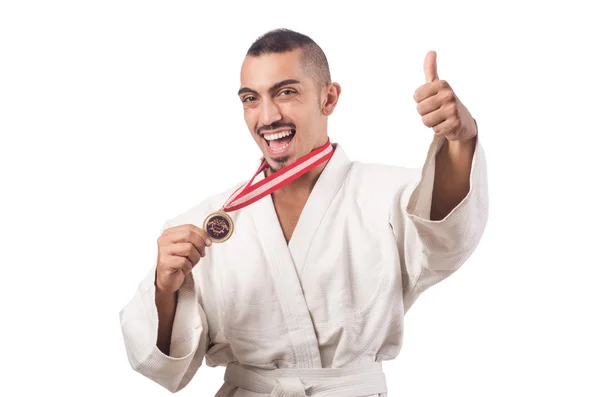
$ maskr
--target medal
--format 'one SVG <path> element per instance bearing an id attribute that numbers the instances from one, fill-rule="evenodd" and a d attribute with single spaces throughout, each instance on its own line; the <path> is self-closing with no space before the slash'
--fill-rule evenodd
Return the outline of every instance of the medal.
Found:
<path id="1" fill-rule="evenodd" d="M 230 216 L 223 211 L 219 210 L 212 213 L 208 215 L 204 222 L 204 229 L 207 233 L 210 238 L 213 242 L 223 242 L 227 240 L 232 235 L 233 231 L 233 222 Z"/>
<path id="2" fill-rule="evenodd" d="M 266 160 L 264 156 L 258 169 L 252 178 L 244 185 L 236 190 L 228 199 L 220 210 L 210 213 L 206 218 L 203 226 L 212 241 L 216 243 L 224 242 L 230 238 L 234 229 L 234 224 L 232 218 L 226 213 L 240 209 L 255 202 L 296 179 L 330 158 L 333 154 L 334 148 L 328 139 L 325 144 L 306 155 L 289 165 L 253 185 L 252 184 L 255 178 L 268 167 Z"/>

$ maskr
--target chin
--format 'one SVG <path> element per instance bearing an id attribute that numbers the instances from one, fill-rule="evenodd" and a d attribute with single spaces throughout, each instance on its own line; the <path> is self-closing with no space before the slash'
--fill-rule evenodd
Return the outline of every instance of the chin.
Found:
<path id="1" fill-rule="evenodd" d="M 279 157 L 272 158 L 268 158 L 267 162 L 272 172 L 276 172 L 282 169 L 292 163 L 294 161 L 289 157 L 291 156 L 281 156 Z"/>

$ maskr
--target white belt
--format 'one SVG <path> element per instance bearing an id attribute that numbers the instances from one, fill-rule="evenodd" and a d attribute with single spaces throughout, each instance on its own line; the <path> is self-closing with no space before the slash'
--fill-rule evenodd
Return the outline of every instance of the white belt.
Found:
<path id="1" fill-rule="evenodd" d="M 291 368 L 271 370 L 245 367 L 234 363 L 228 363 L 224 379 L 226 383 L 255 393 L 266 394 L 270 397 L 337 397 L 362 396 L 382 394 L 386 395 L 387 391 L 386 381 L 381 362 L 377 362 L 348 368 L 321 368 L 299 369 Z"/>

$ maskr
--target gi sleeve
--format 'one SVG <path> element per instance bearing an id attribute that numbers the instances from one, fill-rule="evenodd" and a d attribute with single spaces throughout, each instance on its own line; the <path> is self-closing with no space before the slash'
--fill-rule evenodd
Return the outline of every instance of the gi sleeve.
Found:
<path id="1" fill-rule="evenodd" d="M 141 281 L 131 301 L 120 311 L 120 321 L 127 357 L 132 368 L 136 371 L 174 393 L 184 388 L 191 380 L 201 365 L 208 346 L 208 329 L 206 317 L 198 298 L 198 289 L 193 271 L 187 275 L 182 286 L 179 291 L 172 332 L 169 356 L 161 352 L 156 345 L 158 334 L 158 314 L 155 302 L 155 267 L 153 267 L 146 277 Z M 164 223 L 163 230 L 167 227 L 168 223 Z"/>
<path id="2" fill-rule="evenodd" d="M 479 243 L 488 220 L 488 199 L 487 166 L 480 136 L 476 137 L 476 146 L 471 167 L 469 192 L 465 197 L 445 218 L 435 221 L 430 218 L 435 169 L 436 155 L 447 138 L 441 136 L 433 138 L 423 168 L 417 173 L 413 183 L 399 193 L 401 204 L 392 210 L 391 223 L 395 233 L 401 260 L 402 269 L 405 312 L 420 294 L 430 287 L 446 278 L 460 268 L 472 254 Z"/>

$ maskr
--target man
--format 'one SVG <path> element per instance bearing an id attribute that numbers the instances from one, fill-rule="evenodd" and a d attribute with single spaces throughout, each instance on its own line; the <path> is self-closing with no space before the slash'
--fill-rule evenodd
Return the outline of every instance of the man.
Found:
<path id="1" fill-rule="evenodd" d="M 396 358 L 402 346 L 403 316 L 422 292 L 452 274 L 467 260 L 479 242 L 487 222 L 488 202 L 485 156 L 478 139 L 476 123 L 447 83 L 437 78 L 435 52 L 428 53 L 425 60 L 426 83 L 413 94 L 424 124 L 434 130 L 434 136 L 422 170 L 349 161 L 340 145 L 328 142 L 327 119 L 334 111 L 341 92 L 340 85 L 331 81 L 327 60 L 319 46 L 306 36 L 286 29 L 267 33 L 252 44 L 242 64 L 239 96 L 248 128 L 265 158 L 254 178 L 213 196 L 166 223 L 158 240 L 158 259 L 132 300 L 120 313 L 127 355 L 133 368 L 174 393 L 188 384 L 205 359 L 208 366 L 226 366 L 225 381 L 217 396 L 383 396 L 388 391 L 380 362 Z"/>

